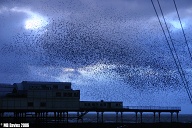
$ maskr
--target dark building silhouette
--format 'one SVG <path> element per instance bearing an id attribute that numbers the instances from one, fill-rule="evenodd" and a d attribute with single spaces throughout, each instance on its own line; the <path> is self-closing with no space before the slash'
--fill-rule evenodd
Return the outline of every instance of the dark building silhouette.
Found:
<path id="1" fill-rule="evenodd" d="M 0 108 L 3 109 L 26 109 L 31 110 L 29 109 L 58 110 L 56 109 L 63 110 L 78 110 L 82 108 L 104 108 L 109 109 L 122 108 L 123 106 L 123 102 L 109 102 L 101 100 L 102 101 L 80 101 L 80 90 L 73 90 L 71 87 L 71 83 L 69 82 L 40 82 L 28 81 L 24 81 L 20 83 L 14 83 L 13 85 L 13 89 L 11 93 L 7 93 L 5 96 L 1 97 L 0 104 Z"/>

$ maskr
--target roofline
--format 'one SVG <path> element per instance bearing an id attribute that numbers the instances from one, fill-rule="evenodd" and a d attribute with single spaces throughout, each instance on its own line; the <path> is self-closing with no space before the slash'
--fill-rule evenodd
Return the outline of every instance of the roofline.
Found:
<path id="1" fill-rule="evenodd" d="M 31 84 L 29 83 L 34 84 L 32 83 L 39 84 L 64 84 L 68 83 L 71 84 L 71 82 L 56 82 L 42 81 L 23 81 L 20 83 L 27 83 Z"/>

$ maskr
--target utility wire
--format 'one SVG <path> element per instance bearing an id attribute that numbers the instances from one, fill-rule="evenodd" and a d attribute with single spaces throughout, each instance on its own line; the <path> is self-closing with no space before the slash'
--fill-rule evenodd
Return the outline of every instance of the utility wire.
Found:
<path id="1" fill-rule="evenodd" d="M 173 42 L 172 39 L 170 32 L 168 28 L 168 26 L 165 19 L 161 6 L 159 0 L 157 0 L 161 13 L 163 17 L 164 22 L 168 33 L 169 35 L 169 37 L 171 41 L 173 48 L 173 49 L 175 53 L 177 61 L 178 59 L 178 64 L 181 71 L 182 77 L 183 75 L 184 81 L 187 83 L 185 84 L 189 97 L 191 97 L 190 99 L 192 104 L 192 95 L 191 94 L 187 80 L 185 76 L 185 74 L 182 67 L 180 62 L 179 59 L 178 55 Z"/>
<path id="2" fill-rule="evenodd" d="M 174 4 L 177 14 L 181 27 L 183 35 L 184 35 L 185 42 L 187 46 L 187 48 L 192 62 L 192 55 L 190 50 L 189 47 L 188 43 L 185 32 L 184 31 L 182 23 L 180 17 L 176 4 L 175 0 L 173 0 Z"/>
<path id="3" fill-rule="evenodd" d="M 175 57 L 170 44 L 166 35 L 165 31 L 161 22 L 158 14 L 155 6 L 153 2 L 153 0 L 151 0 L 151 2 L 155 11 L 157 17 L 161 27 L 164 35 L 167 43 L 170 50 L 175 63 L 179 73 L 181 77 L 181 79 L 183 83 L 188 95 L 191 102 L 192 104 L 192 97 L 186 85 L 187 83 L 185 78 L 184 80 L 184 78 L 180 70 L 182 70 L 178 67 L 180 67 L 178 64 L 178 63 Z"/>

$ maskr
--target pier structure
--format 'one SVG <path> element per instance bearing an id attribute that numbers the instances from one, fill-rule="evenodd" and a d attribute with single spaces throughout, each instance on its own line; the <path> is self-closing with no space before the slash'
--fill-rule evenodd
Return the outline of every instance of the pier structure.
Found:
<path id="1" fill-rule="evenodd" d="M 0 120 L 2 123 L 8 120 L 12 122 L 19 121 L 19 122 L 23 121 L 40 122 L 70 123 L 71 119 L 77 123 L 83 123 L 83 118 L 90 112 L 96 112 L 96 123 L 104 123 L 104 114 L 107 112 L 115 112 L 116 114 L 114 123 L 115 122 L 123 123 L 125 121 L 123 117 L 123 113 L 128 113 L 135 112 L 135 123 L 143 123 L 143 114 L 148 112 L 153 113 L 154 122 L 156 122 L 158 116 L 158 122 L 161 122 L 161 113 L 171 113 L 171 123 L 173 118 L 174 113 L 176 113 L 177 120 L 178 122 L 178 115 L 181 110 L 181 107 L 174 107 L 140 106 L 123 106 L 123 101 L 103 101 L 105 100 L 97 101 L 80 101 L 80 90 L 73 90 L 70 82 L 46 82 L 28 81 L 24 81 L 20 83 L 15 83 L 12 85 L 13 89 L 5 95 L 0 97 Z M 71 113 L 75 113 L 75 115 L 71 116 Z"/>
<path id="2" fill-rule="evenodd" d="M 123 116 L 125 113 L 128 114 L 134 112 L 135 114 L 135 123 L 143 123 L 143 114 L 148 113 L 153 113 L 153 121 L 154 123 L 159 122 L 161 122 L 161 113 L 171 114 L 170 115 L 170 122 L 173 122 L 173 118 L 175 114 L 176 120 L 177 123 L 179 120 L 179 113 L 181 110 L 181 108 L 179 107 L 170 107 L 152 106 L 124 106 L 123 108 L 115 109 L 90 109 L 82 110 L 84 109 L 80 110 L 83 111 L 87 113 L 90 112 L 96 112 L 97 114 L 97 123 L 103 123 L 104 121 L 104 113 L 106 112 L 110 112 L 114 113 L 115 112 L 116 114 L 114 122 L 117 123 L 128 123 L 130 122 L 125 122 Z M 155 115 L 159 114 L 158 115 L 158 116 Z"/>
<path id="3" fill-rule="evenodd" d="M 96 116 L 96 123 L 105 123 L 104 114 L 107 112 L 116 113 L 114 123 L 131 123 L 129 122 L 125 122 L 125 118 L 123 118 L 123 116 L 126 112 L 126 114 L 133 112 L 135 113 L 135 122 L 133 123 L 144 123 L 143 120 L 143 114 L 148 113 L 150 113 L 149 112 L 153 114 L 153 117 L 154 123 L 159 122 L 161 122 L 161 113 L 170 113 L 170 122 L 174 121 L 173 120 L 174 115 L 175 115 L 176 121 L 177 123 L 179 118 L 179 112 L 182 110 L 178 107 L 168 107 L 148 106 L 127 106 L 122 108 L 116 109 L 102 109 L 94 108 L 88 109 L 84 108 L 77 110 L 46 110 L 42 109 L 36 110 L 27 110 L 23 109 L 13 110 L 0 110 L 0 114 L 1 122 L 11 121 L 12 122 L 22 122 L 43 123 L 84 123 L 84 116 L 90 112 L 92 112 L 96 113 L 95 118 Z"/>

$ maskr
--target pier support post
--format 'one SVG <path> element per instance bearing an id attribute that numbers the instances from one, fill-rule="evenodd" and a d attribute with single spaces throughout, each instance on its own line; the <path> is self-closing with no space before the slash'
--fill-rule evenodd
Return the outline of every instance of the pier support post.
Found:
<path id="1" fill-rule="evenodd" d="M 47 124 L 48 115 L 48 112 L 45 112 L 45 120 Z"/>
<path id="2" fill-rule="evenodd" d="M 101 112 L 102 120 L 102 124 L 104 122 L 103 117 L 103 113 L 105 112 Z"/>
<path id="3" fill-rule="evenodd" d="M 44 111 L 43 114 L 43 121 L 45 121 L 46 116 L 45 118 L 46 115 Z"/>
<path id="4" fill-rule="evenodd" d="M 27 121 L 26 120 L 26 112 L 23 112 L 23 122 Z"/>
<path id="5" fill-rule="evenodd" d="M 154 121 L 153 121 L 155 124 L 156 120 L 156 112 L 154 112 Z"/>
<path id="6" fill-rule="evenodd" d="M 56 124 L 56 112 L 54 112 L 54 118 Z"/>
<path id="7" fill-rule="evenodd" d="M 173 112 L 171 112 L 171 122 L 173 122 Z"/>
<path id="8" fill-rule="evenodd" d="M 77 112 L 77 124 L 79 121 L 79 112 Z"/>
<path id="9" fill-rule="evenodd" d="M 116 112 L 116 124 L 118 121 L 118 112 Z"/>
<path id="10" fill-rule="evenodd" d="M 4 112 L 0 112 L 0 117 L 3 117 L 4 116 Z"/>
<path id="11" fill-rule="evenodd" d="M 162 112 L 158 112 L 159 118 L 159 123 L 160 121 L 161 116 L 160 113 Z"/>
<path id="12" fill-rule="evenodd" d="M 69 123 L 69 112 L 67 110 L 67 123 Z"/>
<path id="13" fill-rule="evenodd" d="M 141 124 L 143 122 L 142 119 L 142 113 L 144 112 L 140 112 L 140 114 Z"/>
<path id="14" fill-rule="evenodd" d="M 116 112 L 116 124 L 118 121 L 118 112 Z"/>
<path id="15" fill-rule="evenodd" d="M 60 121 L 61 123 L 62 116 L 61 112 L 58 112 L 59 123 Z"/>
<path id="16" fill-rule="evenodd" d="M 0 114 L 0 118 L 3 119 L 3 120 L 1 121 L 4 121 L 4 118 L 3 118 L 4 116 L 4 112 L 1 112 Z"/>
<path id="17" fill-rule="evenodd" d="M 63 118 L 63 124 L 65 121 L 65 112 L 62 112 Z"/>
<path id="18" fill-rule="evenodd" d="M 26 112 L 24 112 L 24 120 L 26 123 Z"/>
<path id="19" fill-rule="evenodd" d="M 59 121 L 59 112 L 56 112 L 56 119 L 58 123 Z"/>
<path id="20" fill-rule="evenodd" d="M 97 112 L 97 123 L 99 123 L 99 112 Z"/>
<path id="21" fill-rule="evenodd" d="M 121 123 L 123 123 L 123 112 L 121 112 Z"/>
<path id="22" fill-rule="evenodd" d="M 177 123 L 179 121 L 178 117 L 179 113 L 180 112 L 175 113 L 177 114 Z"/>
<path id="23" fill-rule="evenodd" d="M 137 119 L 138 118 L 137 115 L 138 112 L 136 112 L 136 124 L 138 122 Z"/>

